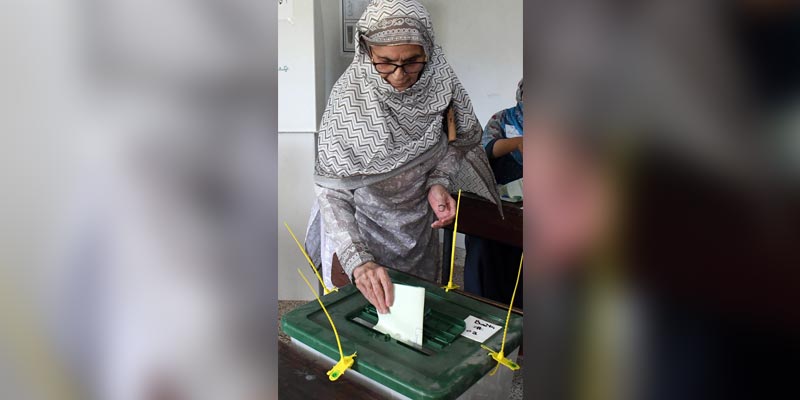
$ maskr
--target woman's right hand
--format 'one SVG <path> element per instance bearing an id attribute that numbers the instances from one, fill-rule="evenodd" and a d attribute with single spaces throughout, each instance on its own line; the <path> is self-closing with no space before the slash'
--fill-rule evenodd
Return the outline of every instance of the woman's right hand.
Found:
<path id="1" fill-rule="evenodd" d="M 370 303 L 374 305 L 379 313 L 384 314 L 389 313 L 389 307 L 393 306 L 394 295 L 393 284 L 385 268 L 373 262 L 367 262 L 355 268 L 353 272 L 353 280 L 357 287 Z"/>

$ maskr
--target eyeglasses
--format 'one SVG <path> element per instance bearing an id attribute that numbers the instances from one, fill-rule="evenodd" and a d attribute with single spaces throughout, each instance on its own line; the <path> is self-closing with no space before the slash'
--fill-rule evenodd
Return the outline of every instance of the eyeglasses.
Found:
<path id="1" fill-rule="evenodd" d="M 403 72 L 406 74 L 413 74 L 420 73 L 424 68 L 427 62 L 412 62 L 403 64 L 383 63 L 377 63 L 373 62 L 374 67 L 378 73 L 386 75 L 390 75 L 394 73 L 398 68 L 402 68 Z"/>

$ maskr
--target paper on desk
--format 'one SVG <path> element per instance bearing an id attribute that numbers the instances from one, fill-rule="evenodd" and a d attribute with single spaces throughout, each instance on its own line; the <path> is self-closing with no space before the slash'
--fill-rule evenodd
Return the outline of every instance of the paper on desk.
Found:
<path id="1" fill-rule="evenodd" d="M 378 331 L 389 335 L 393 338 L 400 341 L 422 345 L 423 335 L 423 323 L 425 292 L 425 288 L 398 284 L 394 284 L 394 302 L 388 314 L 378 314 L 379 318 L 378 323 L 373 327 Z"/>
<path id="2" fill-rule="evenodd" d="M 504 185 L 498 185 L 498 191 L 500 195 L 502 200 L 512 202 L 518 202 L 523 201 L 523 178 L 510 182 Z"/>

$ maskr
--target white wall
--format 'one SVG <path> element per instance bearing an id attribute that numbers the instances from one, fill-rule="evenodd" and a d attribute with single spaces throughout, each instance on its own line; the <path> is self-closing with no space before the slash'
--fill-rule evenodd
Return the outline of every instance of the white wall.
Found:
<path id="1" fill-rule="evenodd" d="M 329 0 L 292 0 L 291 20 L 279 20 L 278 33 L 278 63 L 280 68 L 289 68 L 285 71 L 279 71 L 279 107 L 278 172 L 279 176 L 278 205 L 279 228 L 278 243 L 278 298 L 284 300 L 312 300 L 313 296 L 295 270 L 300 267 L 305 273 L 311 272 L 306 260 L 283 225 L 287 222 L 300 241 L 304 241 L 306 226 L 314 197 L 313 174 L 315 155 L 315 135 L 327 95 L 325 91 L 325 60 L 322 27 L 324 23 L 321 10 L 322 4 L 337 3 Z"/>
<path id="2" fill-rule="evenodd" d="M 319 9 L 321 0 L 293 0 L 288 3 L 293 9 L 290 20 L 278 20 L 278 63 L 280 68 L 278 93 L 279 105 L 279 132 L 315 132 L 322 110 L 322 99 L 318 92 L 322 83 L 320 79 L 323 75 L 324 59 L 322 55 L 322 43 L 319 39 L 319 26 L 315 22 L 315 8 Z"/>
<path id="3" fill-rule="evenodd" d="M 497 0 L 490 2 L 478 0 L 420 0 L 429 11 L 433 20 L 436 41 L 442 46 L 448 60 L 470 96 L 478 119 L 483 126 L 495 112 L 514 105 L 517 83 L 522 77 L 523 66 L 522 41 L 522 22 L 523 0 Z"/>
<path id="4" fill-rule="evenodd" d="M 278 207 L 280 224 L 278 238 L 278 298 L 284 300 L 312 300 L 313 296 L 295 270 L 300 267 L 308 279 L 312 279 L 310 268 L 304 257 L 283 225 L 284 220 L 303 244 L 309 214 L 314 198 L 312 174 L 315 154 L 314 133 L 294 133 L 292 134 L 279 134 L 278 143 L 278 171 L 279 175 L 278 192 Z"/>

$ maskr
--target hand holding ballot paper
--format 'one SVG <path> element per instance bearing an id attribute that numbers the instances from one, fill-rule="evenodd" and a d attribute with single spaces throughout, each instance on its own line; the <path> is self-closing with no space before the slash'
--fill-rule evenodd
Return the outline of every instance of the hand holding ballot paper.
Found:
<path id="1" fill-rule="evenodd" d="M 423 338 L 423 325 L 425 294 L 425 288 L 399 284 L 395 284 L 394 288 L 395 300 L 393 306 L 389 307 L 389 313 L 385 314 L 378 314 L 379 320 L 374 329 L 389 335 L 398 341 L 415 344 L 421 347 Z"/>

